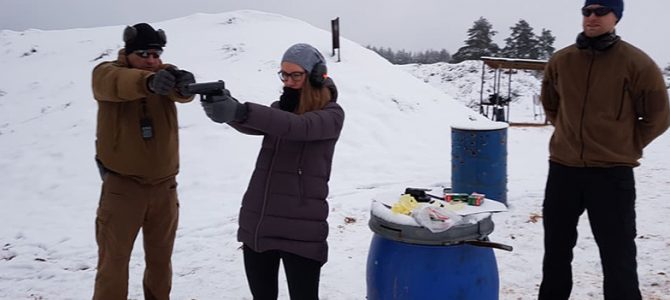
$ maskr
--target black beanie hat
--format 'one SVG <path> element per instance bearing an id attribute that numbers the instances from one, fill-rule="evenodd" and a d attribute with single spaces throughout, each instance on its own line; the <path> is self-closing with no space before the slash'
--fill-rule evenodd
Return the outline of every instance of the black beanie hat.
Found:
<path id="1" fill-rule="evenodd" d="M 623 13 L 624 5 L 623 0 L 586 0 L 584 6 L 585 7 L 589 6 L 590 5 L 597 4 L 610 8 L 613 12 L 617 18 L 617 22 L 621 20 Z"/>
<path id="2" fill-rule="evenodd" d="M 123 38 L 125 45 L 125 52 L 129 54 L 137 50 L 142 50 L 155 49 L 162 50 L 166 43 L 166 37 L 164 32 L 162 29 L 154 30 L 154 28 L 148 24 L 144 23 L 139 23 L 132 26 L 127 26 L 124 31 Z"/>

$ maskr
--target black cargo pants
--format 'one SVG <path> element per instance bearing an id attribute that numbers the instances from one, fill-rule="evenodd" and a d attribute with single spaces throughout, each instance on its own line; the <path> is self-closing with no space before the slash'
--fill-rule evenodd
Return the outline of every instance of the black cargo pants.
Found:
<path id="1" fill-rule="evenodd" d="M 572 288 L 572 279 L 571 262 L 573 258 L 573 249 L 577 240 L 577 226 L 580 215 L 586 210 L 593 235 L 599 249 L 604 278 L 604 298 L 608 300 L 617 299 L 635 300 L 641 299 L 637 274 L 636 251 L 635 199 L 636 197 L 634 175 L 631 167 L 613 167 L 605 168 L 583 167 L 568 167 L 554 162 L 550 162 L 543 209 L 544 245 L 543 277 L 539 293 L 539 299 L 568 299 Z"/>

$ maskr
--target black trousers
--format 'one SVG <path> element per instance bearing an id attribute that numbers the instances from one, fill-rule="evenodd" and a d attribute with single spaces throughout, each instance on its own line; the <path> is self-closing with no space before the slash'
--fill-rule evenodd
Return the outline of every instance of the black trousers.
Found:
<path id="1" fill-rule="evenodd" d="M 635 182 L 632 167 L 588 168 L 570 167 L 550 162 L 543 209 L 544 245 L 543 277 L 539 293 L 539 299 L 569 299 L 572 287 L 572 277 L 571 264 L 573 257 L 573 249 L 577 241 L 577 225 L 581 214 L 586 210 L 593 235 L 598 246 L 604 278 L 604 298 L 608 300 L 619 299 L 632 300 L 641 299 L 637 274 L 636 251 L 635 239 L 636 235 L 635 214 Z"/>
<path id="2" fill-rule="evenodd" d="M 245 269 L 248 282 L 254 300 L 276 300 L 278 296 L 278 275 L 280 259 L 283 264 L 288 284 L 290 299 L 295 300 L 318 300 L 318 291 L 320 272 L 322 266 L 321 262 L 303 257 L 287 252 L 276 250 L 271 250 L 259 253 L 244 245 L 243 248 Z"/>

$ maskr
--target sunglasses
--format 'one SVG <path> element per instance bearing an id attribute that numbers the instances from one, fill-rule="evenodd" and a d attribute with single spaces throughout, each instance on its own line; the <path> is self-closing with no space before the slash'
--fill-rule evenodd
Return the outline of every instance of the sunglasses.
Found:
<path id="1" fill-rule="evenodd" d="M 606 15 L 611 12 L 612 12 L 612 9 L 608 7 L 600 6 L 602 7 L 590 8 L 582 8 L 582 14 L 584 17 L 588 17 L 592 15 L 590 14 L 595 14 L 596 16 L 601 17 Z"/>
<path id="2" fill-rule="evenodd" d="M 304 76 L 305 72 L 293 72 L 289 73 L 284 71 L 279 71 L 278 74 L 280 80 L 284 82 L 288 80 L 289 78 L 293 80 L 294 81 L 298 81 Z"/>
<path id="3" fill-rule="evenodd" d="M 133 51 L 133 53 L 145 59 L 150 57 L 150 56 L 154 58 L 154 59 L 158 59 L 161 55 L 163 51 L 161 50 L 135 50 L 137 51 Z"/>

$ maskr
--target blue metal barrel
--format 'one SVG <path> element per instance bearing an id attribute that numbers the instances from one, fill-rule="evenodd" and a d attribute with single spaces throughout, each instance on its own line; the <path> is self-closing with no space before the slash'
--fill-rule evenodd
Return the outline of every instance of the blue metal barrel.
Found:
<path id="1" fill-rule="evenodd" d="M 464 126 L 452 126 L 451 138 L 452 144 L 452 170 L 451 179 L 452 191 L 456 193 L 471 193 L 475 192 L 485 194 L 486 198 L 498 201 L 507 205 L 507 123 L 497 122 L 488 127 L 469 128 Z"/>
<path id="2" fill-rule="evenodd" d="M 445 246 L 412 244 L 388 239 L 378 234 L 374 234 L 368 255 L 367 268 L 367 300 L 415 300 L 419 299 L 478 300 L 497 300 L 499 296 L 499 282 L 497 264 L 493 249 L 462 244 L 450 245 Z"/>

